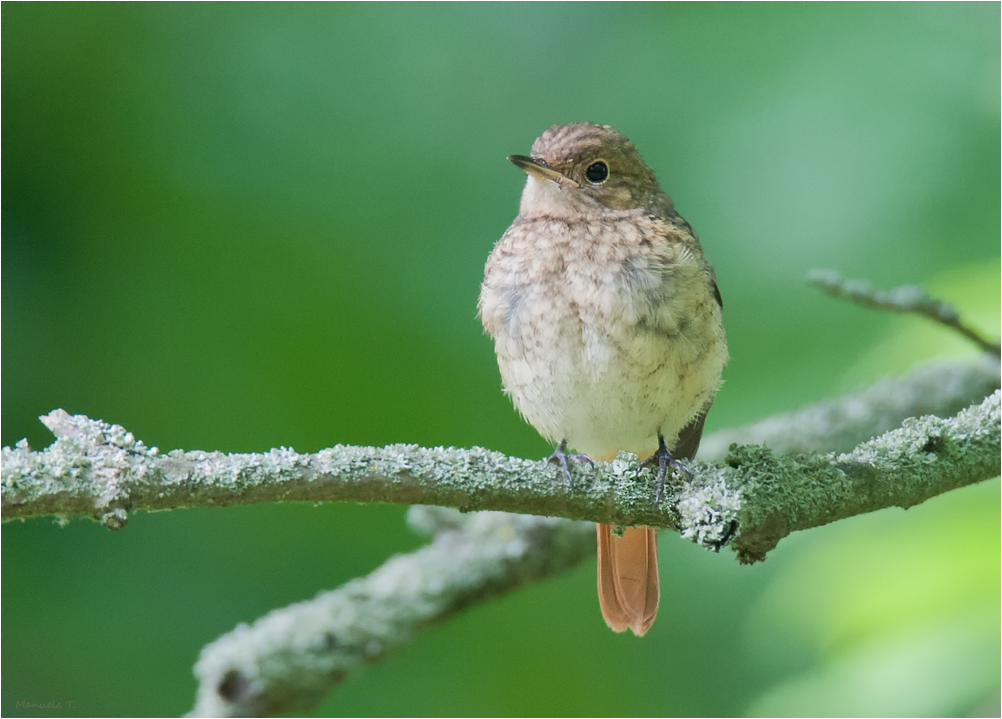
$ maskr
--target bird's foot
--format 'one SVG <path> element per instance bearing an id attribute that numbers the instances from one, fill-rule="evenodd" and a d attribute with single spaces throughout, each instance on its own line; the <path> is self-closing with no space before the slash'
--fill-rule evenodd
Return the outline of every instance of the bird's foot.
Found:
<path id="1" fill-rule="evenodd" d="M 664 489 L 666 477 L 670 468 L 673 474 L 684 474 L 691 477 L 691 473 L 685 465 L 671 457 L 663 436 L 658 434 L 659 448 L 654 454 L 641 462 L 639 472 L 648 467 L 652 466 L 656 463 L 658 467 L 655 498 L 654 502 L 655 506 L 660 502 Z"/>
<path id="2" fill-rule="evenodd" d="M 585 461 L 594 469 L 594 463 L 586 454 L 566 453 L 567 441 L 565 438 L 556 448 L 548 459 L 549 464 L 559 464 L 572 490 L 574 485 L 572 476 L 569 469 L 569 461 Z"/>

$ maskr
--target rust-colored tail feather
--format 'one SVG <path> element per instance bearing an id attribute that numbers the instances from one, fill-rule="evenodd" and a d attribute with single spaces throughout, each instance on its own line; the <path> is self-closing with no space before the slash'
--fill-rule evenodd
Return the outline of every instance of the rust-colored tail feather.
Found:
<path id="1" fill-rule="evenodd" d="M 610 525 L 597 524 L 598 550 L 598 595 L 603 616 L 608 626 L 616 632 L 621 632 L 628 628 L 637 636 L 643 636 L 653 623 L 658 611 L 659 595 L 659 583 L 655 529 L 648 527 L 627 528 L 622 537 L 615 535 Z"/>

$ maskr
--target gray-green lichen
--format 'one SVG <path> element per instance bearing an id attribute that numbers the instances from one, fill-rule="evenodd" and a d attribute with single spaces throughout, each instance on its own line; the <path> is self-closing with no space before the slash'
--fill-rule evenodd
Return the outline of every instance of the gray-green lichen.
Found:
<path id="1" fill-rule="evenodd" d="M 999 475 L 1000 441 L 999 389 L 988 397 L 951 418 L 928 416 L 906 420 L 901 427 L 861 444 L 851 452 L 810 455 L 775 455 L 764 447 L 733 447 L 725 462 L 729 466 L 727 486 L 741 492 L 742 499 L 733 546 L 742 562 L 759 561 L 781 538 L 793 531 L 814 527 L 854 515 L 892 506 L 907 508 L 946 491 Z"/>
<path id="2" fill-rule="evenodd" d="M 704 480 L 701 486 L 690 487 L 688 492 L 683 493 L 677 501 L 680 531 L 682 537 L 709 549 L 718 550 L 732 539 L 737 528 L 739 513 L 743 503 L 740 490 L 727 485 L 724 472 L 718 472 L 708 469 Z"/>

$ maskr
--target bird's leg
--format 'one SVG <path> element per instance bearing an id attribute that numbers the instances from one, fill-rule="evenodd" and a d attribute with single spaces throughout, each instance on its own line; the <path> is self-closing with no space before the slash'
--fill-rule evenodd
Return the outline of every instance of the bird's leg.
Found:
<path id="1" fill-rule="evenodd" d="M 687 467 L 680 462 L 671 457 L 663 436 L 659 432 L 658 436 L 659 444 L 658 450 L 652 455 L 641 462 L 640 471 L 657 463 L 658 468 L 655 499 L 653 504 L 657 505 L 660 501 L 664 488 L 667 471 L 669 467 L 675 473 L 683 473 L 688 476 L 692 476 Z"/>
<path id="2" fill-rule="evenodd" d="M 569 461 L 587 461 L 591 467 L 594 468 L 594 463 L 586 454 L 568 454 L 566 451 L 567 443 L 567 439 L 562 440 L 548 459 L 549 464 L 559 464 L 569 482 L 570 488 L 573 489 L 573 479 L 569 469 Z"/>

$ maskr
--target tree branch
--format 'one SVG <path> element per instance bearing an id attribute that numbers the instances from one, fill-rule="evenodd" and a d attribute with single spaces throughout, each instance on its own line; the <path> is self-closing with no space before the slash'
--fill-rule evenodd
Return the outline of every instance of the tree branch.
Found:
<path id="1" fill-rule="evenodd" d="M 426 448 L 394 444 L 383 448 L 338 446 L 310 455 L 282 448 L 258 455 L 175 451 L 165 454 L 146 446 L 121 427 L 56 410 L 42 419 L 58 439 L 44 451 L 32 452 L 24 441 L 2 451 L 2 515 L 4 520 L 49 514 L 94 516 L 113 529 L 124 526 L 128 511 L 275 501 L 373 501 L 450 506 L 464 511 L 490 510 L 551 516 L 621 525 L 643 525 L 673 529 L 711 549 L 732 541 L 743 561 L 756 561 L 771 547 L 762 544 L 764 525 L 786 524 L 775 512 L 777 483 L 783 486 L 785 514 L 798 517 L 795 530 L 891 505 L 907 506 L 958 486 L 994 476 L 998 464 L 986 475 L 979 468 L 985 457 L 982 443 L 961 453 L 937 451 L 934 476 L 926 477 L 903 455 L 895 452 L 857 455 L 866 445 L 846 457 L 779 455 L 760 447 L 732 447 L 722 466 L 693 462 L 689 479 L 677 483 L 659 506 L 652 505 L 654 472 L 639 472 L 634 456 L 623 454 L 612 463 L 600 463 L 595 470 L 577 467 L 578 480 L 573 491 L 546 462 L 513 458 L 484 449 Z M 835 414 L 840 420 L 837 441 L 887 422 L 889 415 L 919 401 L 882 403 L 889 386 L 876 385 L 863 393 L 750 430 L 753 437 L 777 439 L 802 421 L 803 445 L 817 447 L 823 438 L 819 431 Z M 982 389 L 985 383 L 998 385 L 997 364 L 990 383 L 986 364 L 952 365 L 954 381 L 943 383 L 958 393 Z M 909 426 L 922 437 L 919 448 L 942 434 L 944 446 L 955 446 L 956 421 L 928 417 Z M 928 369 L 921 369 L 889 388 L 920 393 L 929 385 Z M 917 439 L 892 432 L 879 441 L 912 449 Z M 890 482 L 895 494 L 871 495 L 872 482 Z M 999 440 L 985 414 L 981 433 Z M 959 396 L 945 391 L 939 399 L 957 402 Z M 811 415 L 821 418 L 813 423 L 801 420 Z"/>
<path id="2" fill-rule="evenodd" d="M 1002 439 L 1000 435 L 1000 393 L 999 389 L 979 403 L 946 420 L 931 415 L 905 420 L 902 427 L 861 444 L 848 454 L 775 455 L 767 448 L 749 445 L 732 447 L 724 463 L 735 472 L 718 471 L 719 487 L 741 500 L 733 546 L 743 564 L 760 560 L 788 533 L 894 505 L 905 509 L 943 492 L 998 476 Z M 686 536 L 714 523 L 683 522 L 682 535 Z"/>
<path id="3" fill-rule="evenodd" d="M 593 524 L 489 511 L 465 515 L 448 508 L 414 506 L 407 516 L 412 526 L 436 535 L 433 543 L 411 554 L 394 557 L 365 578 L 356 579 L 333 591 L 322 593 L 312 600 L 273 611 L 250 626 L 242 625 L 204 648 L 194 670 L 200 684 L 192 716 L 265 716 L 304 710 L 318 702 L 354 669 L 377 661 L 427 627 L 442 622 L 472 603 L 482 601 L 530 582 L 565 571 L 595 552 L 595 532 Z"/>
<path id="4" fill-rule="evenodd" d="M 416 506 L 409 511 L 409 522 L 438 535 L 432 544 L 411 554 L 395 557 L 371 574 L 312 600 L 272 612 L 249 626 L 243 625 L 204 648 L 195 669 L 200 685 L 193 716 L 260 716 L 292 711 L 317 702 L 355 667 L 374 662 L 427 626 L 444 621 L 468 605 L 568 568 L 595 551 L 592 524 L 493 512 L 465 515 L 449 509 Z M 908 506 L 976 476 L 987 479 L 999 472 L 999 390 L 992 395 L 948 421 L 928 416 L 862 445 L 848 455 L 776 458 L 765 448 L 735 446 L 727 459 L 727 468 L 706 468 L 718 481 L 704 481 L 697 491 L 691 486 L 673 499 L 683 520 L 683 535 L 717 549 L 738 526 L 735 542 L 745 562 L 759 558 L 789 532 L 881 506 Z"/>
<path id="5" fill-rule="evenodd" d="M 860 443 L 900 426 L 905 419 L 929 414 L 944 417 L 952 416 L 972 403 L 980 401 L 1000 387 L 1000 366 L 998 360 L 986 353 L 976 362 L 936 361 L 920 365 L 904 376 L 885 378 L 868 387 L 832 400 L 810 405 L 794 412 L 775 415 L 745 427 L 721 430 L 704 437 L 699 450 L 700 460 L 716 462 L 723 461 L 731 444 L 757 444 L 767 446 L 777 453 L 847 452 Z"/>
<path id="6" fill-rule="evenodd" d="M 759 561 L 787 533 L 888 506 L 910 506 L 939 493 L 999 474 L 999 391 L 989 397 L 950 419 L 924 416 L 842 455 L 778 456 L 763 447 L 733 446 L 720 466 L 694 462 L 691 477 L 677 483 L 659 507 L 652 507 L 653 477 L 636 475 L 637 461 L 626 454 L 592 472 L 581 470 L 572 492 L 545 463 L 516 459 L 485 450 L 339 447 L 304 456 L 287 449 L 248 455 L 174 451 L 165 455 L 137 440 L 122 428 L 57 410 L 43 419 L 58 438 L 48 449 L 33 453 L 24 442 L 2 451 L 3 520 L 56 513 L 93 515 L 112 528 L 124 526 L 128 510 L 271 501 L 348 499 L 447 504 L 461 508 L 533 512 L 619 524 L 643 524 L 672 528 L 710 550 L 731 544 L 742 562 Z M 377 660 L 427 626 L 444 620 L 467 605 L 568 568 L 594 551 L 591 525 L 540 517 L 490 513 L 467 515 L 441 508 L 413 507 L 410 521 L 438 533 L 430 546 L 392 560 L 371 575 L 239 627 L 205 648 L 195 670 L 201 683 L 195 715 L 260 715 L 291 711 L 318 700 L 354 667 Z M 900 380 L 887 380 L 857 394 L 743 429 L 748 437 L 778 440 L 787 432 L 803 430 L 800 445 L 824 449 L 826 425 L 838 444 L 891 422 L 902 413 L 932 404 L 942 408 L 972 400 L 971 394 L 999 386 L 998 363 L 984 362 L 921 368 Z M 895 392 L 910 394 L 908 401 L 888 400 Z"/>
<path id="7" fill-rule="evenodd" d="M 903 285 L 889 291 L 875 290 L 867 280 L 844 279 L 838 272 L 831 270 L 814 270 L 808 273 L 808 280 L 833 297 L 846 298 L 858 304 L 876 309 L 919 314 L 956 331 L 975 343 L 984 351 L 992 353 L 997 357 L 1002 356 L 1002 348 L 998 342 L 992 342 L 972 328 L 962 323 L 958 312 L 954 306 L 944 301 L 932 298 L 920 287 L 915 285 Z"/>

